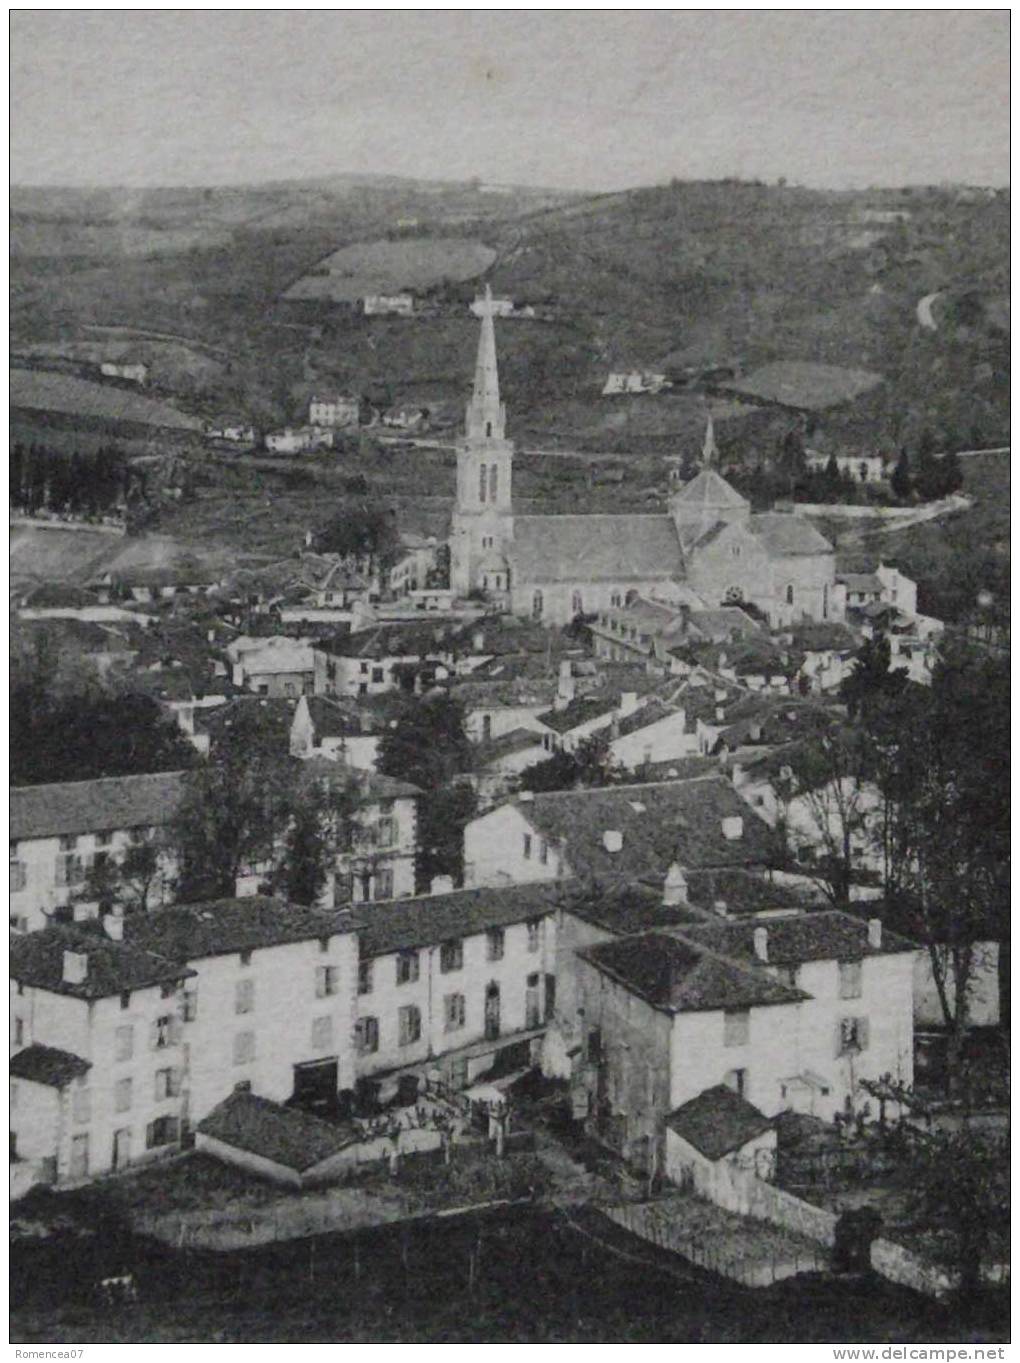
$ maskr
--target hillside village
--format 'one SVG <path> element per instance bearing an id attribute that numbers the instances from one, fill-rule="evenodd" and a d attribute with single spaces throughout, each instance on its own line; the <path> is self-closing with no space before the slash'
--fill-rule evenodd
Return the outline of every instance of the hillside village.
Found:
<path id="1" fill-rule="evenodd" d="M 418 534 L 362 499 L 321 514 L 275 561 L 169 552 L 157 564 L 111 515 L 106 545 L 72 582 L 25 582 L 14 590 L 14 745 L 11 799 L 11 1168 L 16 1192 L 74 1189 L 184 1154 L 297 1192 L 372 1176 L 398 1183 L 403 1161 L 507 1158 L 560 1148 L 540 1114 L 553 1106 L 573 1134 L 615 1162 L 618 1198 L 633 1209 L 648 1190 L 681 1190 L 720 1216 L 745 1216 L 798 1245 L 770 1279 L 831 1258 L 846 1207 L 791 1169 L 850 1166 L 888 1220 L 868 1262 L 892 1280 L 939 1297 L 960 1277 L 943 1252 L 957 1228 L 920 1224 L 903 1208 L 912 1157 L 962 1109 L 1000 1110 L 1006 1094 L 1001 1029 L 1009 1017 L 1001 650 L 918 608 L 923 588 L 891 554 L 846 560 L 795 500 L 761 508 L 731 482 L 712 408 L 654 508 L 559 513 L 517 500 L 513 410 L 502 394 L 499 336 L 540 321 L 487 287 L 470 300 L 477 347 L 469 397 L 453 444 L 455 491 L 446 532 Z M 305 425 L 265 438 L 274 454 L 306 454 L 366 417 L 358 394 L 316 388 Z M 960 807 L 951 851 L 926 781 L 952 782 Z M 204 431 L 215 446 L 253 444 L 246 412 Z M 975 686 L 989 696 L 981 738 L 961 743 L 961 705 L 974 705 Z M 39 501 L 16 511 L 45 540 L 86 515 L 48 522 Z M 856 457 L 848 476 L 865 485 L 884 473 Z M 999 1273 L 999 1240 L 986 1243 L 978 1270 Z M 732 1271 L 740 1282 L 759 1271 L 745 1253 Z M 428 429 L 423 407 L 401 429 Z"/>

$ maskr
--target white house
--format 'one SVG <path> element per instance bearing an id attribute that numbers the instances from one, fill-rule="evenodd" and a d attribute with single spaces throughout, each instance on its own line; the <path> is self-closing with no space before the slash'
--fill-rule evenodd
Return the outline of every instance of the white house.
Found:
<path id="1" fill-rule="evenodd" d="M 186 1108 L 181 1099 L 186 1052 L 181 1014 L 185 989 L 195 973 L 180 961 L 111 939 L 96 925 L 59 925 L 12 940 L 10 957 L 11 999 L 10 1129 L 12 1158 L 30 1164 L 30 1182 L 73 1183 L 179 1148 Z M 122 934 L 124 919 L 116 919 L 111 930 Z"/>
<path id="2" fill-rule="evenodd" d="M 298 428 L 286 428 L 265 434 L 265 448 L 271 453 L 289 455 L 312 452 L 324 449 L 333 449 L 334 435 L 333 429 L 310 425 Z"/>
<path id="3" fill-rule="evenodd" d="M 447 676 L 452 669 L 450 651 L 432 626 L 415 622 L 377 625 L 314 643 L 314 694 L 330 696 L 370 696 L 401 688 L 413 689 L 413 674 L 424 668 L 436 679 Z"/>
<path id="4" fill-rule="evenodd" d="M 340 762 L 351 768 L 370 772 L 375 770 L 379 739 L 385 722 L 375 719 L 363 709 L 343 704 L 327 696 L 302 695 L 295 708 L 290 735 L 290 755 L 301 758 L 320 757 Z"/>
<path id="5" fill-rule="evenodd" d="M 314 657 L 311 641 L 283 636 L 272 636 L 256 639 L 243 636 L 229 645 L 227 651 L 233 661 L 233 681 L 236 686 L 246 688 L 260 695 L 294 697 L 312 692 L 314 678 Z"/>
<path id="6" fill-rule="evenodd" d="M 250 446 L 256 444 L 257 434 L 254 427 L 250 424 L 240 421 L 227 420 L 208 424 L 205 428 L 206 439 L 217 440 Z"/>
<path id="7" fill-rule="evenodd" d="M 665 374 L 653 371 L 612 371 L 608 376 L 602 390 L 602 396 L 638 393 L 656 393 L 670 385 Z"/>
<path id="8" fill-rule="evenodd" d="M 359 424 L 360 400 L 356 395 L 329 394 L 331 395 L 314 395 L 310 398 L 308 420 L 310 426 L 315 427 L 340 428 Z"/>
<path id="9" fill-rule="evenodd" d="M 697 736 L 688 725 L 685 711 L 682 704 L 653 699 L 650 703 L 614 720 L 609 731 L 608 756 L 612 763 L 633 771 L 652 762 L 665 762 L 697 753 Z"/>
<path id="10" fill-rule="evenodd" d="M 438 1068 L 451 1086 L 459 1089 L 492 1067 L 500 1052 L 507 1071 L 526 1068 L 538 1058 L 542 1034 L 555 1006 L 555 913 L 551 894 L 535 887 L 453 891 L 356 911 L 361 954 L 357 1004 L 358 1075 L 385 1089 L 396 1082 L 397 1074 Z"/>
<path id="11" fill-rule="evenodd" d="M 888 480 L 894 460 L 888 456 L 880 453 L 859 453 L 835 452 L 832 456 L 840 473 L 849 476 L 854 482 L 869 483 L 879 483 Z M 822 471 L 829 466 L 830 454 L 810 449 L 805 452 L 805 460 L 808 467 L 815 471 Z"/>
<path id="12" fill-rule="evenodd" d="M 467 823 L 464 835 L 465 883 L 472 885 L 516 884 L 586 876 L 608 883 L 663 873 L 674 859 L 691 868 L 769 865 L 774 849 L 774 832 L 742 801 L 729 782 L 715 773 L 692 779 L 540 793 L 526 792 Z"/>
<path id="13" fill-rule="evenodd" d="M 157 850 L 157 869 L 148 888 L 148 904 L 161 904 L 169 897 L 176 868 L 160 836 L 173 817 L 182 792 L 183 772 L 169 772 L 10 788 L 10 923 L 18 932 L 32 932 L 52 921 L 70 921 L 73 915 L 72 899 L 83 891 L 88 870 L 107 861 L 121 863 L 131 849 L 151 845 Z"/>
<path id="14" fill-rule="evenodd" d="M 103 376 L 124 379 L 141 385 L 146 382 L 148 375 L 148 366 L 140 361 L 102 361 L 100 365 L 100 372 Z"/>
<path id="15" fill-rule="evenodd" d="M 412 295 L 407 293 L 402 293 L 393 295 L 367 295 L 362 299 L 364 316 L 392 315 L 406 317 L 412 316 L 414 311 L 414 300 Z"/>
<path id="16" fill-rule="evenodd" d="M 585 949 L 578 955 L 578 1007 L 582 1010 L 585 1040 L 574 1083 L 587 1093 L 591 1121 L 604 1138 L 635 1164 L 660 1167 L 667 1116 L 715 1086 L 725 1085 L 769 1118 L 788 1109 L 824 1117 L 874 1106 L 860 1082 L 889 1076 L 909 1086 L 913 1076 L 912 975 L 915 945 L 883 931 L 880 920 L 867 923 L 830 910 L 785 918 L 662 928 Z"/>

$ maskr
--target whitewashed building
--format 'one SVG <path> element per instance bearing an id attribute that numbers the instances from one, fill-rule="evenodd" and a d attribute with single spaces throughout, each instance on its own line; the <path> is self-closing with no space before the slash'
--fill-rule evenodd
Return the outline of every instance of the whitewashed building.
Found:
<path id="1" fill-rule="evenodd" d="M 341 428 L 358 424 L 360 411 L 360 400 L 356 395 L 331 394 L 327 395 L 314 395 L 310 398 L 308 420 L 311 427 Z"/>

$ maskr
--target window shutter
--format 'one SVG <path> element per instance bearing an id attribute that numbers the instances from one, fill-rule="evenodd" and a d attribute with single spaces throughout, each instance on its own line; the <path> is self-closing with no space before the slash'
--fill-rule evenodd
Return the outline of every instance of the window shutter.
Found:
<path id="1" fill-rule="evenodd" d="M 838 1019 L 835 1026 L 835 1049 L 834 1053 L 837 1058 L 843 1054 L 843 1035 L 842 1022 Z"/>
<path id="2" fill-rule="evenodd" d="M 861 1051 L 867 1050 L 869 1045 L 869 1039 L 870 1027 L 868 1018 L 861 1018 L 858 1022 L 858 1031 L 859 1047 Z"/>
<path id="3" fill-rule="evenodd" d="M 159 1036 L 159 1025 L 158 1020 L 154 1020 L 150 1025 L 150 1049 L 157 1049 Z"/>
<path id="4" fill-rule="evenodd" d="M 316 967 L 316 996 L 321 998 L 326 996 L 326 967 Z"/>

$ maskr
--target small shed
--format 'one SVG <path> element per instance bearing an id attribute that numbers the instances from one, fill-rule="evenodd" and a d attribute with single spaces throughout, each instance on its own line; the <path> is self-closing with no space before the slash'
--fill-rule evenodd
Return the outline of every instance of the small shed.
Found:
<path id="1" fill-rule="evenodd" d="M 249 1092 L 238 1091 L 231 1094 L 198 1123 L 196 1130 L 196 1148 L 221 1160 L 276 1182 L 299 1188 L 326 1181 L 342 1172 L 351 1162 L 347 1148 L 357 1143 L 357 1134 L 347 1125 L 332 1124 L 299 1109 L 287 1107 Z"/>
<path id="2" fill-rule="evenodd" d="M 673 1183 L 692 1186 L 694 1190 L 722 1206 L 734 1206 L 741 1201 L 741 1184 L 747 1173 L 768 1180 L 774 1174 L 777 1138 L 774 1122 L 741 1095 L 726 1085 L 719 1085 L 705 1090 L 667 1116 L 665 1124 L 665 1173 Z"/>

